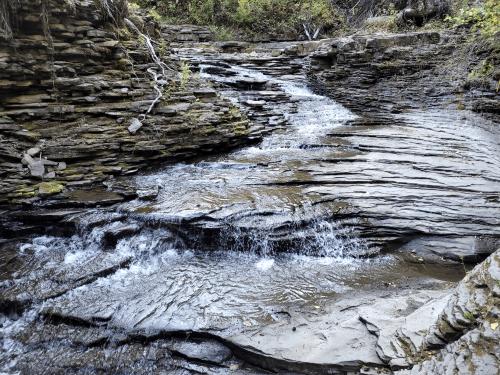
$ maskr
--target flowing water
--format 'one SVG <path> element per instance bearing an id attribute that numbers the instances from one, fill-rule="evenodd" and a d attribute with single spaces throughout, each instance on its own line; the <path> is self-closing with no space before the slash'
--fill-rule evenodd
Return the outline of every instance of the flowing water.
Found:
<path id="1" fill-rule="evenodd" d="M 410 263 L 391 255 L 382 255 L 354 235 L 345 225 L 331 220 L 332 214 L 343 208 L 340 202 L 325 202 L 322 196 L 312 193 L 299 184 L 286 184 L 290 180 L 307 182 L 309 166 L 326 158 L 355 153 L 353 149 L 333 147 L 326 135 L 357 117 L 353 113 L 326 97 L 315 94 L 305 85 L 303 77 L 274 78 L 254 70 L 232 66 L 233 75 L 220 77 L 205 73 L 201 74 L 215 81 L 246 78 L 265 80 L 288 98 L 286 103 L 271 105 L 276 113 L 283 113 L 288 124 L 265 137 L 261 143 L 221 156 L 208 157 L 199 162 L 178 164 L 135 178 L 140 193 L 157 192 L 153 199 L 137 199 L 112 209 L 97 209 L 75 219 L 79 224 L 79 232 L 69 238 L 43 236 L 20 245 L 23 263 L 2 279 L 15 280 L 17 291 L 29 290 L 41 303 L 35 309 L 50 309 L 64 316 L 93 321 L 105 321 L 114 326 L 129 329 L 148 329 L 219 332 L 225 337 L 256 327 L 289 320 L 292 315 L 316 316 L 329 310 L 340 297 L 361 291 L 382 290 L 388 287 L 407 288 L 461 277 L 460 271 Z M 105 246 L 104 241 L 108 233 L 127 225 L 132 228 L 128 234 Z M 227 89 L 236 104 L 248 100 L 246 93 Z M 6 341 L 7 351 L 21 350 L 11 341 Z"/>

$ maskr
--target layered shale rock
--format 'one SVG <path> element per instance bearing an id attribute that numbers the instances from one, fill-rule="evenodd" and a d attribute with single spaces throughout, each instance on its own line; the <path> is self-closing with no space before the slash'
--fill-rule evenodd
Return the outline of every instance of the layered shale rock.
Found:
<path id="1" fill-rule="evenodd" d="M 249 138 L 258 137 L 236 108 L 192 75 L 179 73 L 179 66 L 175 56 L 169 55 L 166 43 L 156 44 L 156 53 L 160 54 L 165 75 L 160 81 L 162 97 L 154 106 L 150 105 L 159 96 L 152 77 L 163 72 L 147 47 L 147 39 L 140 35 L 138 30 L 124 28 L 122 20 L 105 20 L 93 1 L 85 0 L 68 2 L 64 0 L 41 1 L 21 1 L 12 13 L 13 37 L 0 41 L 0 203 L 14 202 L 33 203 L 41 197 L 64 194 L 70 190 L 108 180 L 116 175 L 129 174 L 158 161 L 170 161 L 194 156 L 204 152 L 218 152 L 240 144 Z M 140 27 L 151 27 L 148 23 L 135 22 Z"/>
<path id="2" fill-rule="evenodd" d="M 434 107 L 438 106 L 462 109 L 467 108 L 479 112 L 500 113 L 500 100 L 495 88 L 498 78 L 471 79 L 475 69 L 496 53 L 494 45 L 473 45 L 467 42 L 466 35 L 442 32 L 414 32 L 416 33 L 360 35 L 334 39 L 324 44 L 312 55 L 310 77 L 317 85 L 318 89 L 324 90 L 335 99 L 358 112 L 399 112 L 406 109 L 415 109 L 424 106 Z"/>
<path id="3" fill-rule="evenodd" d="M 214 41 L 214 33 L 207 27 L 200 26 L 194 25 L 162 25 L 161 29 L 162 37 L 171 42 L 185 43 L 186 42 L 207 42 Z"/>
<path id="4" fill-rule="evenodd" d="M 401 371 L 401 374 L 425 374 L 448 373 L 473 374 L 495 374 L 499 372 L 500 354 L 498 347 L 500 336 L 500 289 L 500 250 L 497 250 L 494 254 L 468 274 L 460 283 L 448 299 L 446 304 L 435 320 L 432 326 L 417 335 L 405 335 L 401 330 L 392 337 L 391 343 L 393 348 L 398 346 L 406 348 L 406 354 L 412 362 L 416 363 L 411 370 Z"/>

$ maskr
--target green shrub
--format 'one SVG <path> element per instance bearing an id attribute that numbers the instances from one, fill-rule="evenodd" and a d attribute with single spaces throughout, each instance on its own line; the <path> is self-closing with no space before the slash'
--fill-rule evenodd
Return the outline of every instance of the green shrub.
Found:
<path id="1" fill-rule="evenodd" d="M 242 33 L 246 35 L 270 35 L 295 37 L 303 33 L 303 23 L 313 32 L 320 27 L 323 34 L 327 33 L 338 28 L 342 24 L 341 19 L 332 6 L 329 0 L 188 0 L 175 2 L 167 0 L 142 0 L 142 4 L 154 9 L 167 19 L 179 23 L 191 23 L 201 25 L 217 27 L 214 31 L 220 40 L 234 36 L 234 33 Z"/>
<path id="2" fill-rule="evenodd" d="M 156 22 L 158 22 L 162 21 L 162 17 L 158 12 L 156 9 L 151 9 L 148 11 L 148 15 L 152 17 Z"/>
<path id="3" fill-rule="evenodd" d="M 487 37 L 495 36 L 500 30 L 500 1 L 496 0 L 486 0 L 483 5 L 474 7 L 469 7 L 466 5 L 462 8 L 453 16 L 448 16 L 446 19 L 451 25 L 456 27 L 461 26 L 471 26 L 475 30 L 479 30 L 481 34 Z"/>
<path id="4" fill-rule="evenodd" d="M 212 32 L 213 32 L 215 40 L 218 41 L 224 41 L 233 40 L 234 38 L 234 33 L 229 28 L 222 26 L 217 26 L 213 25 L 209 27 Z"/>
<path id="5" fill-rule="evenodd" d="M 487 59 L 486 59 L 469 73 L 468 78 L 469 79 L 477 79 L 488 78 L 492 76 L 494 71 L 494 66 L 492 62 Z"/>

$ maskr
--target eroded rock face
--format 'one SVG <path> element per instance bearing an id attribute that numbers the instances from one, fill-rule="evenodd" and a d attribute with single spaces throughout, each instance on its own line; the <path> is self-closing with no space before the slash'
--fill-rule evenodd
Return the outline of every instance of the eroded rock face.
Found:
<path id="1" fill-rule="evenodd" d="M 194 25 L 162 25 L 161 31 L 163 37 L 167 40 L 171 42 L 185 43 L 186 42 L 205 42 L 214 41 L 214 33 L 207 27 L 200 26 Z"/>
<path id="2" fill-rule="evenodd" d="M 231 104 L 191 76 L 181 82 L 176 57 L 163 50 L 162 58 L 167 64 L 167 83 L 161 99 L 150 114 L 136 126 L 157 94 L 153 88 L 150 72 L 159 68 L 151 59 L 141 38 L 125 29 L 113 28 L 113 22 L 102 21 L 93 2 L 87 0 L 75 1 L 72 7 L 64 0 L 51 0 L 46 5 L 48 20 L 45 33 L 39 18 L 41 4 L 31 1 L 21 1 L 16 9 L 13 39 L 0 41 L 0 203 L 15 202 L 32 203 L 40 199 L 37 184 L 43 181 L 53 181 L 63 185 L 66 190 L 101 182 L 118 175 L 133 173 L 158 161 L 170 161 L 194 156 L 204 152 L 217 152 L 239 145 L 251 136 L 258 137 L 259 133 L 251 129 L 248 123 Z"/>
<path id="3" fill-rule="evenodd" d="M 500 352 L 499 348 L 500 334 L 500 250 L 497 250 L 494 254 L 468 274 L 459 284 L 436 319 L 417 343 L 402 339 L 401 337 L 394 337 L 393 342 L 399 340 L 407 344 L 407 355 L 415 364 L 411 370 L 401 371 L 401 374 L 424 374 L 447 373 L 474 374 L 497 374 L 500 369 Z"/>
<path id="4" fill-rule="evenodd" d="M 333 39 L 312 54 L 310 78 L 318 83 L 318 89 L 324 90 L 335 99 L 358 112 L 399 112 L 404 110 L 428 107 L 468 108 L 478 112 L 500 113 L 500 100 L 495 90 L 495 82 L 492 78 L 472 87 L 466 83 L 470 67 L 479 64 L 492 51 L 476 46 L 474 54 L 467 52 L 466 35 L 453 34 L 442 32 L 416 32 L 414 33 L 396 34 L 364 35 Z"/>

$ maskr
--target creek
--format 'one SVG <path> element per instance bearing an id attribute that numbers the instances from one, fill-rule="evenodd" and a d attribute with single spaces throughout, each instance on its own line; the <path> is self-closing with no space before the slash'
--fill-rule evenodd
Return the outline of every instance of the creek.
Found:
<path id="1" fill-rule="evenodd" d="M 465 129 L 464 136 L 455 135 L 448 122 L 457 114 L 418 112 L 398 116 L 392 126 L 369 123 L 368 135 L 358 130 L 363 118 L 325 96 L 312 92 L 303 69 L 296 67 L 285 75 L 281 64 L 254 65 L 241 58 L 236 63 L 187 51 L 181 52 L 204 79 L 208 79 L 260 126 L 265 123 L 266 133 L 262 141 L 229 153 L 166 166 L 129 179 L 137 189 L 139 198 L 107 208 L 88 209 L 71 217 L 78 230 L 70 236 L 46 235 L 27 239 L 15 245 L 22 255 L 1 274 L 5 294 L 27 302 L 5 319 L 3 371 L 23 362 L 27 369 L 53 361 L 67 361 L 72 367 L 73 349 L 65 353 L 64 335 L 78 327 L 88 331 L 79 351 L 102 346 L 114 356 L 123 343 L 130 345 L 124 354 L 137 370 L 148 368 L 128 351 L 137 341 L 167 340 L 170 352 L 179 354 L 177 368 L 192 370 L 201 365 L 215 373 L 222 373 L 232 366 L 240 366 L 241 373 L 261 373 L 259 368 L 314 372 L 354 371 L 364 365 L 386 367 L 377 354 L 375 334 L 353 313 L 357 306 L 377 306 L 387 298 L 386 306 L 397 302 L 409 314 L 424 303 L 447 293 L 463 276 L 465 268 L 461 263 L 424 263 L 412 252 L 390 252 L 382 243 L 407 237 L 409 227 L 443 226 L 446 239 L 461 246 L 495 220 L 496 202 L 481 205 L 483 223 L 473 218 L 450 229 L 446 220 L 435 221 L 435 217 L 465 213 L 469 204 L 482 200 L 477 191 L 498 191 L 498 164 L 481 156 L 494 147 L 487 125 L 472 131 L 473 117 L 459 118 L 457 123 Z M 427 236 L 417 245 L 426 250 L 439 245 L 442 237 Z M 405 141 L 388 154 L 388 134 Z M 413 131 L 426 135 L 441 127 L 439 136 L 415 141 Z M 30 337 L 44 335 L 46 343 L 33 346 Z M 187 350 L 178 336 L 196 339 Z M 466 164 L 454 158 L 453 151 L 461 148 Z M 484 171 L 465 180 L 460 171 Z M 370 313 L 373 317 L 384 309 L 384 304 Z M 436 201 L 449 208 L 443 213 Z M 244 367 L 238 360 L 258 367 Z M 442 186 L 454 186 L 455 190 L 445 190 Z M 398 206 L 397 217 L 390 212 Z M 466 142 L 475 139 L 475 148 Z M 399 203 L 409 196 L 406 206 Z M 379 223 L 370 227 L 369 220 Z"/>

